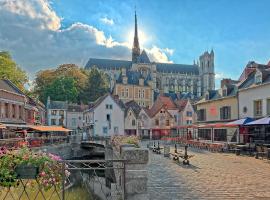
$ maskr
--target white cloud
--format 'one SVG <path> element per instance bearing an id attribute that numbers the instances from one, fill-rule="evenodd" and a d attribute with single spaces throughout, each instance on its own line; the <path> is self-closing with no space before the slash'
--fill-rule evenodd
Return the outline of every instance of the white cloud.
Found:
<path id="1" fill-rule="evenodd" d="M 146 49 L 147 54 L 148 53 L 150 60 L 157 62 L 168 63 L 172 63 L 172 60 L 171 62 L 166 54 L 167 53 L 168 53 L 166 49 L 162 49 L 157 47 L 158 46 L 154 46 L 150 49 Z"/>
<path id="2" fill-rule="evenodd" d="M 110 19 L 106 17 L 102 17 L 104 18 L 100 18 L 100 21 L 104 23 L 105 24 L 110 25 L 114 25 L 114 23 L 113 19 Z"/>
<path id="3" fill-rule="evenodd" d="M 131 48 L 128 42 L 123 42 L 115 41 L 112 36 L 108 36 L 102 31 L 93 26 L 77 22 L 65 29 L 61 28 L 61 19 L 51 7 L 47 0 L 22 0 L 18 1 L 6 0 L 0 0 L 0 50 L 7 50 L 11 52 L 17 63 L 29 72 L 32 78 L 36 71 L 49 67 L 54 67 L 63 63 L 74 63 L 83 67 L 90 57 L 118 59 L 131 59 Z M 163 49 L 154 46 L 146 50 L 151 60 L 157 62 L 170 62 L 168 56 L 172 54 L 173 50 L 167 48 Z"/>
<path id="4" fill-rule="evenodd" d="M 225 74 L 221 72 L 218 72 L 215 74 L 215 78 L 218 80 L 220 80 L 226 77 L 226 75 Z"/>

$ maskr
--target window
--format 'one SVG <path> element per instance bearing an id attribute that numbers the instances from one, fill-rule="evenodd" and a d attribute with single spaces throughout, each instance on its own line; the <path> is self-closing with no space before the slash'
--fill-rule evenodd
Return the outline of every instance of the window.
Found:
<path id="1" fill-rule="evenodd" d="M 112 104 L 106 104 L 106 109 L 112 109 L 113 108 Z"/>
<path id="2" fill-rule="evenodd" d="M 192 124 L 192 120 L 186 120 L 186 123 L 187 125 Z"/>
<path id="3" fill-rule="evenodd" d="M 270 115 L 270 99 L 267 99 L 267 115 Z"/>
<path id="4" fill-rule="evenodd" d="M 108 134 L 108 128 L 107 127 L 103 127 L 103 134 Z"/>
<path id="5" fill-rule="evenodd" d="M 214 132 L 214 141 L 225 141 L 226 143 L 227 139 L 227 130 L 225 129 L 215 129 Z"/>
<path id="6" fill-rule="evenodd" d="M 111 117 L 110 114 L 107 114 L 106 116 L 106 120 L 109 121 L 111 121 Z"/>
<path id="7" fill-rule="evenodd" d="M 76 126 L 76 118 L 72 118 L 71 122 L 71 126 L 74 127 Z"/>
<path id="8" fill-rule="evenodd" d="M 142 90 L 142 98 L 145 98 L 145 90 Z"/>
<path id="9" fill-rule="evenodd" d="M 64 111 L 62 110 L 60 110 L 59 113 L 59 115 L 63 116 L 64 115 Z"/>
<path id="10" fill-rule="evenodd" d="M 9 112 L 8 103 L 5 103 L 5 110 L 6 118 L 9 118 L 8 114 Z"/>
<path id="11" fill-rule="evenodd" d="M 227 96 L 227 89 L 223 89 L 222 92 L 222 96 Z"/>
<path id="12" fill-rule="evenodd" d="M 51 125 L 56 125 L 56 119 L 51 119 Z"/>
<path id="13" fill-rule="evenodd" d="M 140 99 L 141 97 L 141 90 L 139 88 L 139 95 L 138 95 Z"/>
<path id="14" fill-rule="evenodd" d="M 59 119 L 59 125 L 63 126 L 64 124 L 64 119 Z"/>
<path id="15" fill-rule="evenodd" d="M 124 97 L 125 95 L 124 87 L 121 91 L 121 96 Z"/>
<path id="16" fill-rule="evenodd" d="M 209 100 L 209 94 L 206 94 L 205 99 L 208 100 Z"/>
<path id="17" fill-rule="evenodd" d="M 126 97 L 129 97 L 129 90 L 130 89 L 126 88 Z"/>
<path id="18" fill-rule="evenodd" d="M 256 74 L 255 80 L 256 84 L 258 84 L 262 83 L 262 75 L 259 73 L 260 74 Z"/>
<path id="19" fill-rule="evenodd" d="M 174 115 L 174 121 L 177 122 L 177 115 Z"/>
<path id="20" fill-rule="evenodd" d="M 12 117 L 15 118 L 15 106 L 16 105 L 12 104 Z"/>
<path id="21" fill-rule="evenodd" d="M 262 114 L 262 100 L 258 100 L 254 101 L 254 116 L 261 116 Z"/>
<path id="22" fill-rule="evenodd" d="M 211 140 L 211 129 L 198 129 L 198 136 L 200 139 L 207 140 Z"/>
<path id="23" fill-rule="evenodd" d="M 206 121 L 206 110 L 205 109 L 202 109 L 198 110 L 198 121 Z"/>
<path id="24" fill-rule="evenodd" d="M 191 111 L 187 111 L 186 114 L 186 116 L 191 117 L 192 117 L 192 112 Z"/>
<path id="25" fill-rule="evenodd" d="M 57 110 L 52 110 L 51 113 L 51 115 L 57 115 Z"/>
<path id="26" fill-rule="evenodd" d="M 118 132 L 118 127 L 114 127 L 114 134 L 116 134 L 117 136 Z"/>
<path id="27" fill-rule="evenodd" d="M 247 113 L 247 109 L 248 110 L 246 106 L 244 107 L 243 108 L 243 113 Z"/>
<path id="28" fill-rule="evenodd" d="M 167 118 L 166 122 L 166 126 L 170 126 L 170 122 Z"/>
<path id="29" fill-rule="evenodd" d="M 135 126 L 135 120 L 132 120 L 132 126 Z"/>
<path id="30" fill-rule="evenodd" d="M 159 126 L 159 120 L 157 118 L 155 121 L 155 125 L 158 126 Z"/>
<path id="31" fill-rule="evenodd" d="M 226 120 L 231 118 L 231 107 L 227 106 L 223 106 L 225 107 L 221 107 L 220 110 L 220 119 L 222 120 Z"/>

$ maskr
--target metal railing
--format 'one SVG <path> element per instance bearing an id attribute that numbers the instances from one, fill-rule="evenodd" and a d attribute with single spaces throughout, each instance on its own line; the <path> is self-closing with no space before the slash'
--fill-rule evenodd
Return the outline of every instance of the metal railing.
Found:
<path id="1" fill-rule="evenodd" d="M 95 200 L 100 199 L 108 200 L 113 199 L 125 199 L 125 160 L 63 160 L 65 161 L 60 161 L 62 166 L 62 182 L 60 186 L 54 185 L 48 191 L 44 189 L 38 179 L 17 179 L 18 183 L 18 186 L 12 187 L 2 187 L 0 184 L 0 199 L 3 200 L 68 200 L 75 199 L 86 200 L 91 199 Z M 67 170 L 71 174 L 67 178 Z"/>

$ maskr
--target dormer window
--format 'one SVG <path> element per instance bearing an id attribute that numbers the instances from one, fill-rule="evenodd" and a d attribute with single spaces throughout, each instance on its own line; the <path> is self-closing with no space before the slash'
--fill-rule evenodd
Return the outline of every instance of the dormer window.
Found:
<path id="1" fill-rule="evenodd" d="M 209 100 L 209 93 L 208 91 L 205 95 L 205 100 Z"/>
<path id="2" fill-rule="evenodd" d="M 222 89 L 222 96 L 227 96 L 227 88 L 226 87 Z"/>
<path id="3" fill-rule="evenodd" d="M 262 82 L 262 75 L 260 74 L 257 75 L 256 73 L 255 82 L 257 84 L 263 83 Z"/>

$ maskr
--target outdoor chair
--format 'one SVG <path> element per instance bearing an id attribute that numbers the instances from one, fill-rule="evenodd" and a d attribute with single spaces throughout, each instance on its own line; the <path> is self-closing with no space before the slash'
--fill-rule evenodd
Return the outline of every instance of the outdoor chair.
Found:
<path id="1" fill-rule="evenodd" d="M 256 154 L 255 158 L 258 159 L 260 156 L 262 159 L 267 156 L 267 152 L 265 152 L 263 147 L 261 146 L 256 146 Z"/>

